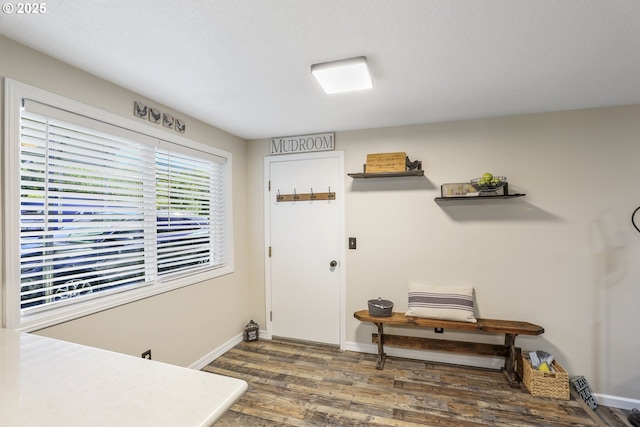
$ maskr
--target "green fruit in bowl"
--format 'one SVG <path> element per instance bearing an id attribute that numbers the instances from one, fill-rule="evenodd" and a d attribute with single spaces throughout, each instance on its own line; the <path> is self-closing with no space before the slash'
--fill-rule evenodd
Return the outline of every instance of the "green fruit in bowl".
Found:
<path id="1" fill-rule="evenodd" d="M 493 179 L 493 175 L 490 173 L 484 173 L 481 178 L 482 181 L 489 182 Z"/>

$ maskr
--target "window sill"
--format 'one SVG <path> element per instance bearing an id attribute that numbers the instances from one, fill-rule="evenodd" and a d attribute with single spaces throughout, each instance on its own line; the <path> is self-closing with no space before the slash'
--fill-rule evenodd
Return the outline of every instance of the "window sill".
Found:
<path id="1" fill-rule="evenodd" d="M 184 276 L 164 283 L 158 282 L 135 289 L 109 295 L 80 303 L 22 316 L 20 324 L 15 327 L 7 324 L 7 328 L 22 332 L 31 332 L 93 314 L 161 294 L 233 273 L 234 271 L 232 265 L 218 269 L 205 271 Z"/>

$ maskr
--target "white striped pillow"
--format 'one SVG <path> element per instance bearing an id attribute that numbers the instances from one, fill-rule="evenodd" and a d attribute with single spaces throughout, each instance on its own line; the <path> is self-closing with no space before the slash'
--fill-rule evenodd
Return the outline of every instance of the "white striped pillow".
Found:
<path id="1" fill-rule="evenodd" d="M 405 315 L 408 316 L 477 323 L 474 313 L 474 289 L 470 286 L 438 286 L 409 283 L 408 288 L 408 309 Z"/>

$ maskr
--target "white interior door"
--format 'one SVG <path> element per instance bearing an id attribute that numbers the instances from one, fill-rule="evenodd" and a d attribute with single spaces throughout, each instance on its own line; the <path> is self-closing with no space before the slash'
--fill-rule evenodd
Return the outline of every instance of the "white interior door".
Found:
<path id="1" fill-rule="evenodd" d="M 268 335 L 332 344 L 341 344 L 343 318 L 341 314 L 343 273 L 342 268 L 343 179 L 342 152 L 330 152 L 326 154 L 280 156 L 266 159 L 270 185 L 268 206 L 267 243 L 272 253 L 267 259 L 267 294 L 271 297 L 267 299 Z M 333 193 L 337 197 L 333 200 L 317 200 L 277 201 L 277 195 Z"/>

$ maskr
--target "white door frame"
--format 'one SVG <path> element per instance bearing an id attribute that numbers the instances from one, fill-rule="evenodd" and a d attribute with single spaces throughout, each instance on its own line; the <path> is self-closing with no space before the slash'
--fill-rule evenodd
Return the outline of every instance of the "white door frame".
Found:
<path id="1" fill-rule="evenodd" d="M 345 350 L 345 280 L 346 276 L 345 259 L 345 230 L 344 175 L 344 151 L 324 151 L 320 152 L 270 156 L 265 157 L 264 168 L 264 238 L 265 246 L 264 250 L 265 282 L 265 308 L 266 330 L 267 339 L 272 339 L 272 322 L 270 316 L 272 301 L 271 267 L 268 249 L 271 241 L 270 222 L 271 224 L 269 183 L 270 175 L 270 167 L 272 163 L 289 161 L 304 160 L 333 157 L 338 159 L 339 167 L 339 189 L 332 189 L 336 194 L 339 212 L 339 253 L 338 257 L 339 269 L 339 303 L 340 317 L 339 321 L 340 335 L 340 349 Z"/>

